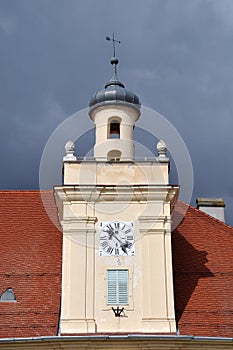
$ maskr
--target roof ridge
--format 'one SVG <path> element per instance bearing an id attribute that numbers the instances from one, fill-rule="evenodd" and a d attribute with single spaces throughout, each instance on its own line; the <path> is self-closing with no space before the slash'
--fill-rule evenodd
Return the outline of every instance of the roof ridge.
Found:
<path id="1" fill-rule="evenodd" d="M 214 217 L 199 209 L 194 207 L 193 205 L 189 204 L 189 209 L 190 209 L 196 212 L 200 215 L 204 217 L 207 217 L 205 218 L 209 220 L 207 221 L 214 221 L 212 222 L 218 225 L 221 224 L 222 227 L 226 229 L 227 228 L 232 230 L 233 232 L 233 227 L 222 221 L 221 220 Z"/>

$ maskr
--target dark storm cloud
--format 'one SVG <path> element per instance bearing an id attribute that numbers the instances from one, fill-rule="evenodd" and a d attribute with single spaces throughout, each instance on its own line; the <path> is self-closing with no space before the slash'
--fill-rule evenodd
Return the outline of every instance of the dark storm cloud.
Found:
<path id="1" fill-rule="evenodd" d="M 120 60 L 119 75 L 128 87 L 139 95 L 142 103 L 160 112 L 175 126 L 183 138 L 189 150 L 193 162 L 195 179 L 194 196 L 223 196 L 227 203 L 228 222 L 233 211 L 232 164 L 231 155 L 232 151 L 233 107 L 232 63 L 233 49 L 233 2 L 229 0 L 174 0 L 132 1 L 22 0 L 1 0 L 0 5 L 0 38 L 1 44 L 0 67 L 0 84 L 1 102 L 0 107 L 1 129 L 1 188 L 32 188 L 38 186 L 38 169 L 40 156 L 47 139 L 59 123 L 72 113 L 87 106 L 90 96 L 110 78 L 111 74 L 109 59 L 112 53 L 110 43 L 105 41 L 105 36 L 115 31 L 117 36 L 122 42 L 117 49 Z"/>

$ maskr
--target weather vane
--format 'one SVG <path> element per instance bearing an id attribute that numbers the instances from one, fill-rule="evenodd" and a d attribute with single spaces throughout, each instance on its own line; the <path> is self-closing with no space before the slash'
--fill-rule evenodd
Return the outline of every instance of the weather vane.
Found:
<path id="1" fill-rule="evenodd" d="M 119 43 L 120 45 L 120 41 L 116 40 L 113 32 L 112 38 L 111 38 L 107 36 L 106 35 L 106 40 L 111 41 L 112 41 L 113 45 L 113 57 L 115 57 L 116 50 L 115 45 L 115 43 Z"/>

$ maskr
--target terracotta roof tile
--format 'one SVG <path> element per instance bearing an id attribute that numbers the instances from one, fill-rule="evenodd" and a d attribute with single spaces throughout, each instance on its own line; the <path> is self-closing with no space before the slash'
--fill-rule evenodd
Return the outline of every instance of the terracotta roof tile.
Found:
<path id="1" fill-rule="evenodd" d="M 61 287 L 61 262 L 62 234 L 50 221 L 43 207 L 39 191 L 0 191 L 0 228 L 1 256 L 0 273 L 0 295 L 8 288 L 13 288 L 17 301 L 15 302 L 4 302 L 0 303 L 0 337 L 28 337 L 44 335 L 57 335 Z M 54 214 L 56 217 L 56 209 L 54 205 L 52 191 L 44 192 L 45 199 L 52 205 Z"/>
<path id="2" fill-rule="evenodd" d="M 233 333 L 233 296 L 232 292 L 233 286 L 233 228 L 214 218 L 190 206 L 183 221 L 173 233 L 172 237 L 173 257 L 174 282 L 176 306 L 176 312 L 180 333 L 202 336 L 219 336 L 232 337 Z"/>
<path id="3" fill-rule="evenodd" d="M 57 335 L 60 309 L 61 281 L 62 234 L 51 222 L 42 204 L 39 191 L 0 191 L 0 239 L 1 243 L 0 286 L 0 294 L 8 288 L 12 288 L 18 302 L 0 303 L 0 337 L 28 337 Z M 232 337 L 233 319 L 233 229 L 225 224 L 190 206 L 181 224 L 174 230 L 172 237 L 176 314 L 180 333 L 184 335 Z M 52 192 L 48 191 L 43 194 L 56 220 L 56 209 Z M 182 203 L 176 210 L 178 215 L 182 210 Z"/>

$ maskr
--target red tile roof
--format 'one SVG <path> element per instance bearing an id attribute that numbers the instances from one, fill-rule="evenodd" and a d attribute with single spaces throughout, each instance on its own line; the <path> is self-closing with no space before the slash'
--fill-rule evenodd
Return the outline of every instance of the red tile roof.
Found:
<path id="1" fill-rule="evenodd" d="M 61 281 L 62 234 L 51 222 L 43 206 L 39 191 L 0 191 L 0 254 L 1 258 L 0 271 L 0 295 L 8 288 L 12 288 L 18 302 L 0 303 L 0 338 L 12 337 L 57 336 L 60 309 Z M 172 236 L 176 312 L 180 334 L 184 335 L 233 337 L 233 229 L 221 222 L 196 209 L 189 207 L 183 221 L 174 231 Z M 52 192 L 48 191 L 43 193 L 55 219 L 57 214 Z"/>
<path id="2" fill-rule="evenodd" d="M 57 335 L 60 306 L 61 282 L 61 264 L 62 234 L 50 221 L 43 207 L 39 191 L 0 191 L 0 266 L 0 295 L 8 288 L 13 289 L 17 302 L 0 302 L 0 337 L 28 337 L 46 335 L 44 336 Z M 44 192 L 45 199 L 50 204 L 56 218 L 56 209 L 54 205 L 52 191 Z"/>
<path id="3" fill-rule="evenodd" d="M 233 232 L 233 228 L 214 218 L 190 206 L 186 214 L 184 219 L 172 235 L 173 265 L 176 312 L 180 333 L 188 335 L 229 337 L 233 337 Z"/>

